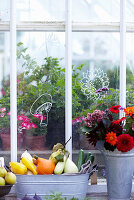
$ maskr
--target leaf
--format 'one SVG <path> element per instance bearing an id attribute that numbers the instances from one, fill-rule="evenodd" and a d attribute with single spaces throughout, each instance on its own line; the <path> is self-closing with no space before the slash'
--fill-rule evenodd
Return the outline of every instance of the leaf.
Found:
<path id="1" fill-rule="evenodd" d="M 85 133 L 90 131 L 88 130 L 92 130 L 87 127 L 82 127 L 82 132 L 86 132 Z"/>

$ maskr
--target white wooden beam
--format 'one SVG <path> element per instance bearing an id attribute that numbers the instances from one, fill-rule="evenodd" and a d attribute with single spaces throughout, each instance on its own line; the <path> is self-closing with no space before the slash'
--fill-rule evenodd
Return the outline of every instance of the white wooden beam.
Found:
<path id="1" fill-rule="evenodd" d="M 116 22 L 106 23 L 92 23 L 88 22 L 86 23 L 72 22 L 72 31 L 75 32 L 119 32 L 120 30 L 120 23 Z M 64 32 L 65 30 L 65 22 L 19 22 L 16 26 L 16 30 L 19 31 L 45 31 L 49 32 L 54 31 L 58 32 L 59 31 Z M 0 31 L 8 31 L 10 30 L 10 26 L 9 22 L 0 22 Z M 134 32 L 134 22 L 132 22 L 126 24 L 126 31 L 129 32 Z"/>
<path id="2" fill-rule="evenodd" d="M 17 161 L 17 77 L 16 60 L 16 0 L 10 0 L 10 110 L 11 114 L 10 121 L 10 127 L 11 145 L 11 161 Z"/>
<path id="3" fill-rule="evenodd" d="M 120 104 L 122 107 L 126 107 L 126 0 L 120 0 Z M 123 111 L 120 111 L 120 118 L 123 117 L 124 114 Z"/>
<path id="4" fill-rule="evenodd" d="M 70 157 L 72 160 L 72 0 L 66 0 L 66 25 L 65 32 L 66 36 L 65 43 L 65 62 L 66 66 L 65 79 L 66 80 L 65 83 L 65 142 L 67 142 L 71 136 L 71 140 L 67 143 L 66 148 L 70 153 Z"/>

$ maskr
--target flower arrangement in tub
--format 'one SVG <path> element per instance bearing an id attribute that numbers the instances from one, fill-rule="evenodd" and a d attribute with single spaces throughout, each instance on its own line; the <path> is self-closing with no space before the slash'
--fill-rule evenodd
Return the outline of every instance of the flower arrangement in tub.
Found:
<path id="1" fill-rule="evenodd" d="M 105 111 L 100 110 L 96 109 L 91 113 L 87 113 L 87 116 L 80 116 L 74 119 L 73 122 L 74 125 L 79 125 L 80 128 L 85 134 L 89 143 L 93 144 L 95 146 L 99 144 L 98 141 L 101 141 L 101 148 L 106 150 L 113 151 L 116 149 L 121 152 L 125 152 L 129 151 L 133 148 L 134 144 L 134 109 L 133 105 L 132 107 L 123 108 L 119 105 L 117 105 L 106 109 Z M 121 118 L 119 118 L 119 111 L 123 112 L 124 116 Z"/>

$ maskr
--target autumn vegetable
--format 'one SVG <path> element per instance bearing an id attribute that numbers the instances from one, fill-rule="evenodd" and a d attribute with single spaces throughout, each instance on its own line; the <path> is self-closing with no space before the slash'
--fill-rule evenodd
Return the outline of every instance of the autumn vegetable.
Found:
<path id="1" fill-rule="evenodd" d="M 36 167 L 35 166 L 31 160 L 30 160 L 26 157 L 22 157 L 22 162 L 27 168 L 28 169 L 31 171 L 33 171 L 31 172 L 35 175 L 37 175 Z"/>
<path id="2" fill-rule="evenodd" d="M 59 161 L 56 165 L 54 172 L 56 174 L 62 174 L 64 170 L 66 161 L 68 157 L 66 156 L 64 156 L 63 161 Z"/>
<path id="3" fill-rule="evenodd" d="M 55 163 L 51 160 L 41 158 L 34 155 L 34 159 L 37 160 L 37 166 L 36 170 L 38 174 L 43 174 L 41 175 L 46 174 L 53 174 L 55 167 Z"/>
<path id="4" fill-rule="evenodd" d="M 82 164 L 84 164 L 84 151 L 81 149 L 79 152 L 77 160 L 77 163 L 78 171 L 82 170 L 81 169 Z"/>
<path id="5" fill-rule="evenodd" d="M 28 151 L 29 150 L 26 150 L 22 153 L 21 158 L 26 157 L 24 158 L 28 158 L 32 163 L 32 157 Z"/>
<path id="6" fill-rule="evenodd" d="M 63 150 L 59 149 L 57 151 L 52 153 L 49 158 L 49 160 L 52 160 L 56 165 L 60 159 L 63 159 L 64 155 L 63 153 L 62 155 L 62 151 Z M 61 158 L 61 156 L 62 156 L 62 157 Z"/>
<path id="7" fill-rule="evenodd" d="M 27 168 L 24 164 L 17 162 L 10 162 L 9 164 L 11 168 L 11 171 L 16 174 L 20 174 L 23 175 L 27 173 Z"/>
<path id="8" fill-rule="evenodd" d="M 67 173 L 78 173 L 78 168 L 73 161 L 69 158 L 68 157 L 65 163 L 64 172 Z M 66 158 L 67 157 L 63 158 L 66 159 Z"/>

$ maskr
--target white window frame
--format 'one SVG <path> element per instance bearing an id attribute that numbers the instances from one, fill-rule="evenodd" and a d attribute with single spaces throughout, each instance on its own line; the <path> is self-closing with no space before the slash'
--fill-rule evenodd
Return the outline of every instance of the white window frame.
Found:
<path id="1" fill-rule="evenodd" d="M 0 31 L 10 31 L 10 38 L 11 44 L 10 42 L 11 48 L 10 46 L 11 51 L 10 56 L 11 61 L 10 76 L 10 84 L 11 94 L 10 98 L 11 104 L 11 118 L 10 122 L 11 130 L 11 161 L 17 161 L 17 90 L 16 55 L 16 31 L 64 31 L 66 36 L 65 58 L 66 64 L 66 84 L 65 89 L 66 87 L 65 104 L 65 117 L 66 115 L 65 124 L 65 140 L 67 141 L 72 135 L 72 49 L 71 51 L 72 44 L 71 42 L 72 32 L 113 32 L 120 32 L 120 105 L 124 107 L 126 106 L 126 31 L 130 32 L 134 32 L 134 23 L 127 23 L 126 27 L 126 19 L 125 15 L 126 5 L 126 0 L 120 0 L 120 23 L 86 23 L 72 22 L 72 0 L 66 0 L 66 15 L 65 22 L 57 22 L 53 23 L 47 22 L 20 22 L 16 24 L 16 0 L 10 0 L 10 24 L 7 22 L 0 22 Z M 72 140 L 69 142 L 67 147 L 70 152 L 72 157 Z M 120 113 L 120 118 L 122 115 Z"/>

